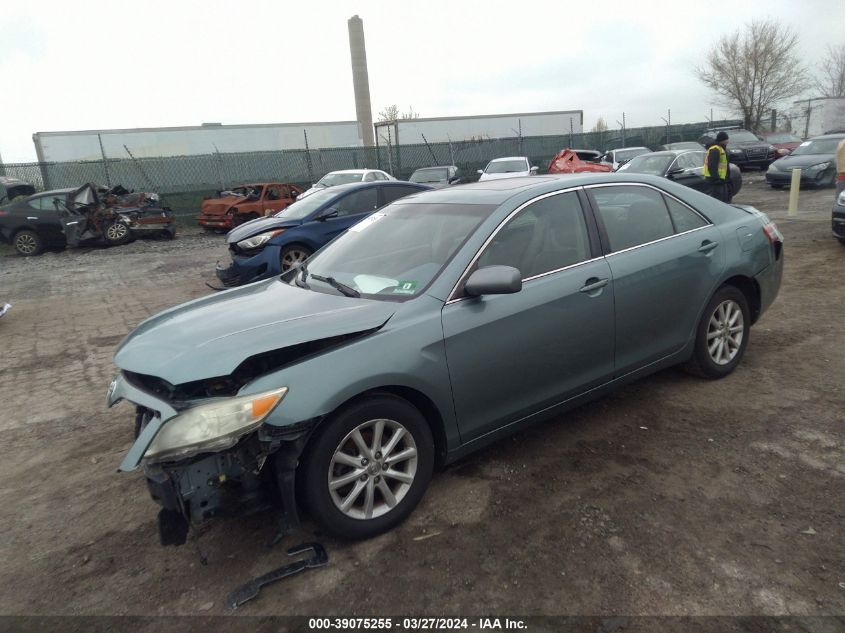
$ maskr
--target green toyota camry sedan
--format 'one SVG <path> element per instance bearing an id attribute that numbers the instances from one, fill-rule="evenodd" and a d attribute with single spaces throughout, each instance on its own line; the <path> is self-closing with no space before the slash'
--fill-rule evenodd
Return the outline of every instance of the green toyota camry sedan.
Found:
<path id="1" fill-rule="evenodd" d="M 114 360 L 120 371 L 107 391 L 110 406 L 124 399 L 136 406 L 135 442 L 120 467 L 127 472 L 142 466 L 151 494 L 162 507 L 158 520 L 163 544 L 184 542 L 189 525 L 226 513 L 278 508 L 283 532 L 296 526 L 302 508 L 325 530 L 348 538 L 365 538 L 390 529 L 409 515 L 422 497 L 435 469 L 533 422 L 559 414 L 620 385 L 672 365 L 684 364 L 703 378 L 727 377 L 741 361 L 753 326 L 779 293 L 783 266 L 782 236 L 773 222 L 752 207 L 731 206 L 661 178 L 621 173 L 518 178 L 487 181 L 412 195 L 381 208 L 284 275 L 182 304 L 144 321 L 119 345 Z"/>

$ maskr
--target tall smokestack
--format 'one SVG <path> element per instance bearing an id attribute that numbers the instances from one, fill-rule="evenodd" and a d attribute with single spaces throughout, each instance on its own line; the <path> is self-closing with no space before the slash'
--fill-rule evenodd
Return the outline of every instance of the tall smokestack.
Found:
<path id="1" fill-rule="evenodd" d="M 348 20 L 348 27 L 356 110 L 359 132 L 365 146 L 374 146 L 374 140 L 371 103 L 370 96 L 364 34 L 363 27 L 363 22 L 357 14 Z"/>

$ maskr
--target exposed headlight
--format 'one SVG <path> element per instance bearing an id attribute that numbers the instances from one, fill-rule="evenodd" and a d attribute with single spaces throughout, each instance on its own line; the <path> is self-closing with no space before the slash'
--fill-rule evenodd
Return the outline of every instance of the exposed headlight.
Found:
<path id="1" fill-rule="evenodd" d="M 837 204 L 840 205 L 845 206 L 845 190 L 843 190 L 839 195 L 837 199 Z"/>
<path id="2" fill-rule="evenodd" d="M 153 439 L 144 456 L 146 460 L 157 462 L 177 458 L 184 458 L 203 452 L 214 452 L 230 448 L 245 434 L 256 429 L 281 401 L 288 391 L 287 386 L 273 391 L 231 398 L 190 408 L 165 423 Z"/>
<path id="3" fill-rule="evenodd" d="M 826 169 L 831 165 L 830 161 L 826 161 L 828 162 L 825 162 L 813 165 L 808 168 L 808 171 L 818 171 Z"/>
<path id="4" fill-rule="evenodd" d="M 768 171 L 779 171 L 780 169 L 779 164 L 778 166 L 776 162 L 772 162 L 774 163 L 771 163 L 768 169 Z"/>
<path id="5" fill-rule="evenodd" d="M 265 244 L 274 237 L 282 233 L 286 229 L 278 229 L 273 231 L 262 233 L 238 242 L 237 243 L 238 247 L 248 250 L 257 248 Z"/>

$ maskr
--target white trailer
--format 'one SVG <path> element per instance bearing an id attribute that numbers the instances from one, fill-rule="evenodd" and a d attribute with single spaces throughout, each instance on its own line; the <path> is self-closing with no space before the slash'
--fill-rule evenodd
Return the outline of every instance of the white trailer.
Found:
<path id="1" fill-rule="evenodd" d="M 401 145 L 486 140 L 504 138 L 542 136 L 558 136 L 583 133 L 583 110 L 578 110 L 446 117 L 403 119 L 392 122 L 375 123 L 377 145 Z"/>
<path id="2" fill-rule="evenodd" d="M 805 100 L 795 101 L 793 105 L 792 128 L 794 132 L 806 138 L 812 137 L 838 130 L 845 130 L 845 97 L 818 97 Z"/>
<path id="3" fill-rule="evenodd" d="M 304 149 L 307 143 L 310 149 L 337 147 L 359 147 L 363 145 L 356 120 L 335 122 L 323 122 L 241 125 L 206 124 L 199 126 L 43 132 L 32 134 L 39 162 L 79 161 L 128 158 L 127 147 L 135 158 L 203 155 L 223 153 L 269 151 Z"/>

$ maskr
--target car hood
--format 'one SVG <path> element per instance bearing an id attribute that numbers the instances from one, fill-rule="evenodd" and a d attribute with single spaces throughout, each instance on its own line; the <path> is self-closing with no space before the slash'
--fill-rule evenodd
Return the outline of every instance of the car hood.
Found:
<path id="1" fill-rule="evenodd" d="M 261 233 L 282 228 L 289 228 L 301 225 L 302 220 L 289 220 L 287 219 L 270 216 L 251 220 L 232 229 L 227 235 L 227 242 L 231 244 Z"/>
<path id="2" fill-rule="evenodd" d="M 790 170 L 794 168 L 805 168 L 817 164 L 827 162 L 834 160 L 834 154 L 808 154 L 799 156 L 789 155 L 781 158 L 775 161 L 772 165 L 782 170 Z"/>
<path id="3" fill-rule="evenodd" d="M 499 179 L 529 176 L 530 172 L 527 170 L 518 172 L 498 173 L 490 174 L 486 173 L 482 174 L 479 179 L 479 181 Z"/>
<path id="4" fill-rule="evenodd" d="M 321 339 L 371 330 L 383 326 L 395 312 L 399 303 L 352 298 L 290 286 L 283 282 L 273 279 L 208 296 L 174 307 L 144 321 L 124 339 L 115 352 L 114 363 L 123 370 L 159 377 L 174 385 L 231 374 L 244 360 L 255 355 Z"/>
<path id="5" fill-rule="evenodd" d="M 202 202 L 201 209 L 201 213 L 211 215 L 223 215 L 232 207 L 248 201 L 247 197 L 239 196 L 227 196 L 220 198 L 213 198 Z"/>

